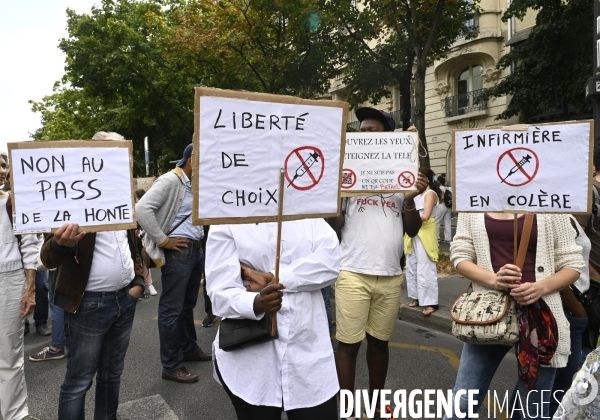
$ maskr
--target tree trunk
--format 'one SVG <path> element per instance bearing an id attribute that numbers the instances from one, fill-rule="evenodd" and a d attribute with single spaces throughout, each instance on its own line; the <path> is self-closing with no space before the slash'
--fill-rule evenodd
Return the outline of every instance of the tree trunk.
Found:
<path id="1" fill-rule="evenodd" d="M 419 148 L 419 156 L 420 166 L 425 167 L 430 167 L 430 160 L 428 152 L 425 129 L 425 112 L 426 108 L 425 101 L 425 78 L 427 66 L 427 56 L 417 57 L 417 66 L 415 74 L 415 96 L 414 123 L 418 132 L 421 145 Z"/>
<path id="2" fill-rule="evenodd" d="M 402 130 L 407 130 L 411 124 L 411 83 L 414 60 L 414 52 L 409 52 L 407 58 L 406 67 L 399 81 L 400 102 L 402 126 Z"/>

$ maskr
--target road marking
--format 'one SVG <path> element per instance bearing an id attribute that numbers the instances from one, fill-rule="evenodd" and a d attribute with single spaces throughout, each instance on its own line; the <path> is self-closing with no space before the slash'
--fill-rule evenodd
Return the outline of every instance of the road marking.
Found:
<path id="1" fill-rule="evenodd" d="M 150 418 L 160 420 L 179 420 L 179 418 L 162 397 L 159 393 L 152 396 L 146 397 L 120 404 L 118 408 L 118 418 L 124 420 L 143 420 Z"/>

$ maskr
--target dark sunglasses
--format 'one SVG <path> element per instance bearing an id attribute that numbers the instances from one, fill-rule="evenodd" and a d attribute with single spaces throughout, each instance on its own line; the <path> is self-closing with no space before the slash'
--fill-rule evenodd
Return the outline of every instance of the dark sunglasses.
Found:
<path id="1" fill-rule="evenodd" d="M 0 168 L 5 169 L 5 171 L 8 167 L 9 166 L 5 163 L 1 163 L 3 164 L 0 164 Z"/>

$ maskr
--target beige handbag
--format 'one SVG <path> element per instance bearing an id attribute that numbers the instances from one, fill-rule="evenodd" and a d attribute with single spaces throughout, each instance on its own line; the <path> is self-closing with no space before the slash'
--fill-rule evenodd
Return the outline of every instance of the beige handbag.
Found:
<path id="1" fill-rule="evenodd" d="M 452 334 L 460 340 L 467 343 L 478 344 L 514 345 L 519 341 L 519 328 L 517 318 L 517 303 L 510 295 L 505 292 L 489 289 L 475 292 L 470 285 L 468 290 L 456 300 L 449 311 L 452 319 Z M 534 215 L 529 214 L 525 216 L 523 231 L 515 264 L 522 270 L 530 237 Z"/>

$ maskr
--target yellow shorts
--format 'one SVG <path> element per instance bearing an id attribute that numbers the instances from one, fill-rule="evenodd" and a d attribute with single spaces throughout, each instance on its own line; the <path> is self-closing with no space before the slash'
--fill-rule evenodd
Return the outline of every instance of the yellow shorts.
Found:
<path id="1" fill-rule="evenodd" d="M 395 276 L 380 276 L 357 273 L 342 270 L 335 285 L 336 319 L 337 340 L 344 343 L 353 344 L 363 340 L 366 333 L 382 341 L 390 341 L 398 315 L 401 299 L 401 288 L 404 278 L 403 274 Z"/>

